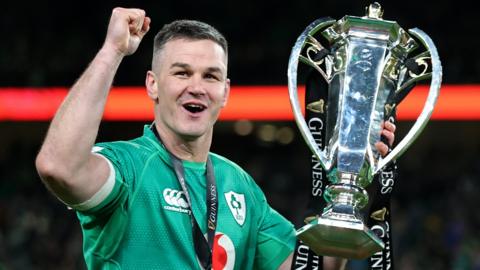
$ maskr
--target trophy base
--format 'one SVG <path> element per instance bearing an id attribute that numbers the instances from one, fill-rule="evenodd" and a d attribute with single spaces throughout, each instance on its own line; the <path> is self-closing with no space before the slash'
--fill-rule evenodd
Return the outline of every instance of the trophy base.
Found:
<path id="1" fill-rule="evenodd" d="M 370 257 L 376 252 L 381 251 L 385 245 L 381 239 L 361 222 L 330 219 L 320 217 L 301 228 L 296 233 L 297 237 L 319 255 L 348 258 L 346 259 L 364 259 Z"/>

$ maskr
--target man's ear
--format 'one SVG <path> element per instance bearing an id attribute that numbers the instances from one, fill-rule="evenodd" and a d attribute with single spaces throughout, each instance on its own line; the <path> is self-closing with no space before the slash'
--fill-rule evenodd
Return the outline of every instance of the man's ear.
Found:
<path id="1" fill-rule="evenodd" d="M 230 92 L 230 79 L 227 78 L 225 84 L 225 88 L 223 100 L 222 104 L 222 108 L 226 106 L 229 96 Z"/>
<path id="2" fill-rule="evenodd" d="M 149 98 L 154 101 L 157 101 L 158 99 L 158 85 L 157 78 L 154 72 L 150 70 L 149 70 L 146 75 L 145 84 Z"/>

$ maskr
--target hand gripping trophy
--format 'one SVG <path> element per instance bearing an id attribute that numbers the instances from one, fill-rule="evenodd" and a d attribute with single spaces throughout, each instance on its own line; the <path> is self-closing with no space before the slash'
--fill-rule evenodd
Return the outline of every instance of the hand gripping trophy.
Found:
<path id="1" fill-rule="evenodd" d="M 345 258 L 364 259 L 384 248 L 384 243 L 372 230 L 365 225 L 361 211 L 368 203 L 369 198 L 366 188 L 372 181 L 373 177 L 388 164 L 400 156 L 414 141 L 423 129 L 431 115 L 439 93 L 442 74 L 442 69 L 437 51 L 431 39 L 422 31 L 416 28 L 405 31 L 394 21 L 382 20 L 383 11 L 378 3 L 373 3 L 367 9 L 367 13 L 365 17 L 346 16 L 337 21 L 327 18 L 318 19 L 307 27 L 297 40 L 291 52 L 288 69 L 288 82 L 290 99 L 295 119 L 301 133 L 308 146 L 318 159 L 327 173 L 329 184 L 325 189 L 324 198 L 327 204 L 319 216 L 297 231 L 297 237 L 318 254 Z M 388 118 L 390 113 L 406 96 L 414 84 L 431 77 L 429 93 L 424 107 L 415 123 L 405 136 L 385 157 L 381 157 L 374 145 L 380 138 L 382 121 Z M 299 61 L 321 74 L 328 84 L 328 96 L 326 104 L 326 132 L 325 143 L 322 150 L 315 142 L 302 113 L 297 90 L 297 73 Z"/>

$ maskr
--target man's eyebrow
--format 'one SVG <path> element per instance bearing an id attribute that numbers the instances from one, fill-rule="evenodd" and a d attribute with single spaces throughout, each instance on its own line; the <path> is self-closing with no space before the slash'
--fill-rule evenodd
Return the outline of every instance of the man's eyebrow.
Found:
<path id="1" fill-rule="evenodd" d="M 170 67 L 171 68 L 177 67 L 182 68 L 186 68 L 184 69 L 190 68 L 190 65 L 186 63 L 177 62 L 173 63 Z"/>
<path id="2" fill-rule="evenodd" d="M 170 69 L 178 67 L 179 68 L 187 69 L 191 69 L 191 67 L 189 64 L 180 62 L 174 62 L 170 67 Z M 215 67 L 215 66 L 213 67 L 208 67 L 206 70 L 207 73 L 218 73 L 223 74 L 223 70 L 219 67 Z"/>
<path id="3" fill-rule="evenodd" d="M 208 69 L 207 67 L 207 72 L 212 73 L 218 72 L 219 73 L 223 74 L 222 69 L 218 67 L 209 67 Z"/>

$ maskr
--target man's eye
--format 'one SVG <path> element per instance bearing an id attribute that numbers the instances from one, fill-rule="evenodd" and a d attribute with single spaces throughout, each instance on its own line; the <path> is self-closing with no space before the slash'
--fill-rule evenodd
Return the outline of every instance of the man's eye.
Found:
<path id="1" fill-rule="evenodd" d="M 207 79 L 215 80 L 219 80 L 218 76 L 217 76 L 213 74 L 206 74 L 205 77 Z"/>
<path id="2" fill-rule="evenodd" d="M 188 75 L 189 74 L 185 71 L 178 71 L 174 73 L 175 76 L 182 77 L 187 77 Z"/>

